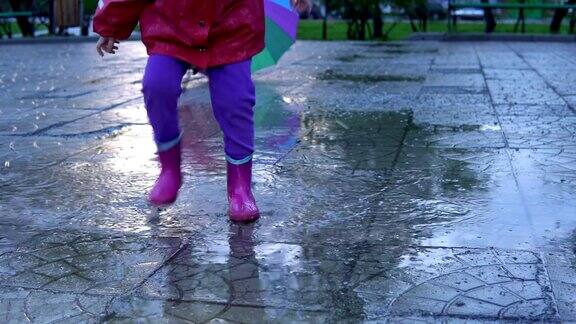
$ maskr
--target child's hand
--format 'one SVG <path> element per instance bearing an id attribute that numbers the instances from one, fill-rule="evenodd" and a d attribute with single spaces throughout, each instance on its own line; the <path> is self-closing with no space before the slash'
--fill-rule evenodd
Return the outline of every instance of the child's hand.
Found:
<path id="1" fill-rule="evenodd" d="M 115 51 L 119 48 L 115 45 L 119 43 L 119 41 L 118 41 L 112 37 L 100 37 L 97 43 L 96 48 L 97 51 L 100 56 L 104 56 L 104 52 L 111 54 L 115 54 Z"/>
<path id="2" fill-rule="evenodd" d="M 300 14 L 310 14 L 310 13 L 312 9 L 312 5 L 311 0 L 291 0 L 292 7 L 296 9 Z"/>

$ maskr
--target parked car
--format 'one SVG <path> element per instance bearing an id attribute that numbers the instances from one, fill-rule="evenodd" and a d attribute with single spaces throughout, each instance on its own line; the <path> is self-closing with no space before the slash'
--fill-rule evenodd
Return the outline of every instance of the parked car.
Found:
<path id="1" fill-rule="evenodd" d="M 465 20 L 483 20 L 484 18 L 484 11 L 483 9 L 475 8 L 464 8 L 454 11 L 454 15 L 460 19 Z"/>

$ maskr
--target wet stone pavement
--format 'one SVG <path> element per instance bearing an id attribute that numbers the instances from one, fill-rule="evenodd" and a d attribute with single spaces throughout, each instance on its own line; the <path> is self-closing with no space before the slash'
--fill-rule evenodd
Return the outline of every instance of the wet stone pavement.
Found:
<path id="1" fill-rule="evenodd" d="M 544 43 L 331 43 L 299 42 L 277 67 L 257 73 L 255 193 L 264 217 L 254 225 L 235 225 L 226 221 L 225 170 L 220 133 L 212 116 L 205 78 L 188 74 L 180 110 L 184 136 L 185 184 L 177 204 L 155 215 L 144 199 L 157 174 L 155 152 L 139 88 L 147 55 L 139 43 L 130 42 L 121 45 L 120 55 L 99 60 L 90 44 L 70 44 L 2 46 L 0 53 L 0 321 L 4 323 L 151 322 L 359 322 L 512 321 L 517 320 L 576 321 L 576 86 L 576 45 Z"/>

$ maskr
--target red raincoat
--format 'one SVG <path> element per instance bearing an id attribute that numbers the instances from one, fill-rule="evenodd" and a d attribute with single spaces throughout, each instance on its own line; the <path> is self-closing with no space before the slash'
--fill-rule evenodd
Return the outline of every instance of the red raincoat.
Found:
<path id="1" fill-rule="evenodd" d="M 94 19 L 94 31 L 103 37 L 113 37 L 120 40 L 128 38 L 139 21 L 143 41 L 149 54 L 158 54 L 169 55 L 185 61 L 198 68 L 205 68 L 243 61 L 255 55 L 264 48 L 264 38 L 265 24 L 263 0 L 157 0 L 153 2 L 142 0 L 101 0 Z"/>

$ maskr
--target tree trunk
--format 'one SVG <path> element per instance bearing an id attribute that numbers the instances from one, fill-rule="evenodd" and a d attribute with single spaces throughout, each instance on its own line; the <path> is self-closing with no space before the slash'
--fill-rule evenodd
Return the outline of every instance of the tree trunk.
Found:
<path id="1" fill-rule="evenodd" d="M 367 39 L 366 34 L 367 25 L 369 17 L 369 10 L 368 6 L 364 5 L 361 12 L 360 22 L 359 39 L 361 40 L 365 40 Z"/>
<path id="2" fill-rule="evenodd" d="M 346 10 L 345 17 L 348 21 L 347 38 L 351 40 L 358 39 L 359 35 L 359 19 L 360 13 L 356 10 L 355 3 L 350 0 L 345 2 Z"/>
<path id="3" fill-rule="evenodd" d="M 329 8 L 330 0 L 325 0 L 324 3 L 325 7 L 325 11 L 323 19 L 322 34 L 322 38 L 323 40 L 327 40 L 328 36 L 327 29 L 327 19 L 330 11 Z"/>
<path id="4" fill-rule="evenodd" d="M 348 22 L 347 36 L 347 39 L 352 40 L 353 40 L 357 39 L 358 35 L 358 25 L 356 20 L 351 20 L 353 21 Z"/>
<path id="5" fill-rule="evenodd" d="M 358 35 L 358 39 L 361 40 L 365 40 L 366 38 L 366 25 L 364 20 L 362 19 L 360 22 L 360 26 Z"/>
<path id="6" fill-rule="evenodd" d="M 496 21 L 494 17 L 493 12 L 491 8 L 487 8 L 485 9 L 484 10 L 484 18 L 486 26 L 485 32 L 488 33 L 492 33 L 495 29 L 496 25 Z M 481 3 L 489 3 L 489 1 L 487 0 L 481 0 Z"/>
<path id="7" fill-rule="evenodd" d="M 562 22 L 565 17 L 568 13 L 568 9 L 555 9 L 553 17 L 550 26 L 550 32 L 553 33 L 559 33 L 561 28 Z M 565 3 L 568 4 L 575 4 L 576 0 L 570 0 Z"/>
<path id="8" fill-rule="evenodd" d="M 415 12 L 419 22 L 420 31 L 425 32 L 427 31 L 428 10 L 425 4 L 420 4 L 415 8 Z"/>
<path id="9" fill-rule="evenodd" d="M 414 22 L 414 17 L 415 15 L 411 13 L 407 16 L 409 16 L 409 20 L 412 31 L 413 32 L 418 32 L 418 28 Z"/>
<path id="10" fill-rule="evenodd" d="M 381 38 L 384 36 L 383 29 L 383 23 L 382 12 L 380 8 L 379 3 L 376 3 L 374 11 L 373 19 L 374 29 L 373 37 L 376 38 Z"/>

